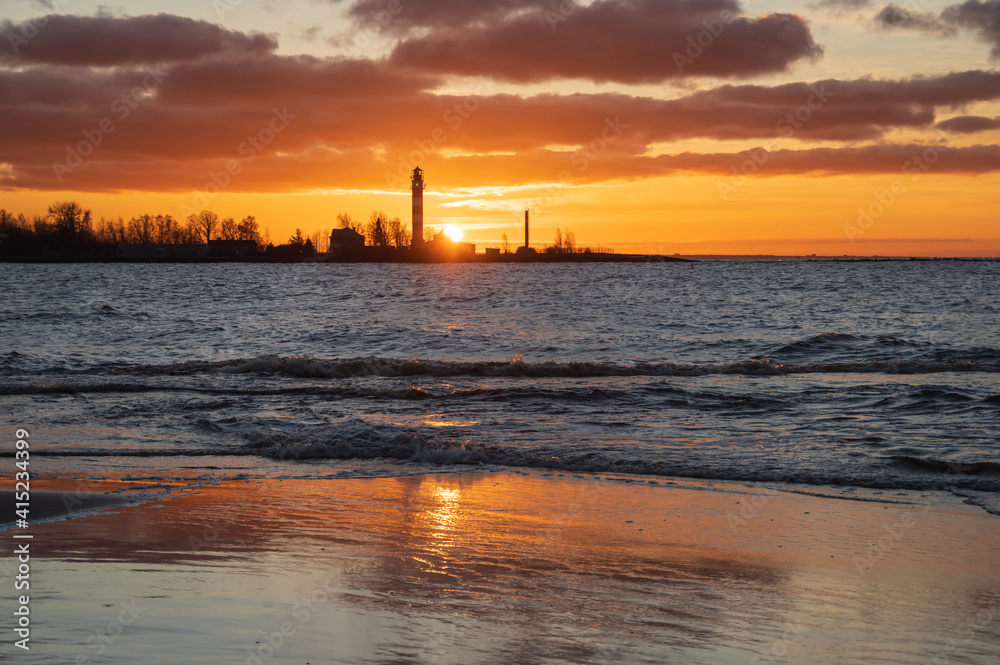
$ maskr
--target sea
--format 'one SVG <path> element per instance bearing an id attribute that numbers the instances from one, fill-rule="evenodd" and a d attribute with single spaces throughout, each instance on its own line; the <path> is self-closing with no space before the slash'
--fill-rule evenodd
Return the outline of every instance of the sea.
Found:
<path id="1" fill-rule="evenodd" d="M 540 469 L 557 474 L 625 474 L 653 481 L 674 478 L 783 483 L 807 490 L 821 486 L 842 491 L 940 490 L 1000 515 L 1000 262 L 993 260 L 785 260 L 572 264 L 7 264 L 0 266 L 0 404 L 9 457 L 16 427 L 31 432 L 33 474 L 133 479 L 324 478 L 398 475 L 473 469 Z"/>

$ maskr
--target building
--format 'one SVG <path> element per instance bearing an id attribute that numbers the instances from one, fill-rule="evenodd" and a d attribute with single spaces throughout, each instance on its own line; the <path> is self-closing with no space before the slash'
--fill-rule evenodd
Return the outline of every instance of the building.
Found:
<path id="1" fill-rule="evenodd" d="M 254 257 L 259 255 L 259 251 L 256 242 L 251 240 L 210 240 L 208 243 L 208 256 L 215 258 L 241 258 Z"/>
<path id="2" fill-rule="evenodd" d="M 358 256 L 364 251 L 365 241 L 365 236 L 351 228 L 339 228 L 332 231 L 330 237 L 330 243 L 328 253 L 329 258 L 348 258 Z"/>
<path id="3" fill-rule="evenodd" d="M 423 243 L 422 251 L 424 255 L 434 260 L 450 261 L 471 259 L 475 254 L 475 244 L 452 240 L 443 230 L 433 236 L 433 240 Z"/>
<path id="4" fill-rule="evenodd" d="M 116 257 L 128 260 L 144 260 L 167 259 L 171 260 L 184 259 L 209 259 L 209 244 L 156 244 L 152 243 L 140 244 L 121 243 L 116 246 Z"/>
<path id="5" fill-rule="evenodd" d="M 423 192 L 425 185 L 422 174 L 422 170 L 415 166 L 411 180 L 412 202 L 412 229 L 411 250 L 415 253 L 419 252 L 424 243 L 423 236 Z"/>

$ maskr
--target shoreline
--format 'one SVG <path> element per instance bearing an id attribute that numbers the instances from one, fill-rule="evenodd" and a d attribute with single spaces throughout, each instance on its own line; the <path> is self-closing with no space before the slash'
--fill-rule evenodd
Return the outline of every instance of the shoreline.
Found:
<path id="1" fill-rule="evenodd" d="M 469 258 L 447 259 L 424 258 L 420 259 L 401 258 L 389 259 L 383 256 L 368 258 L 357 257 L 348 259 L 207 257 L 203 258 L 148 258 L 96 256 L 82 257 L 8 256 L 0 257 L 0 263 L 21 264 L 228 264 L 232 263 L 251 264 L 368 264 L 373 263 L 430 265 L 460 263 L 506 264 L 511 263 L 689 263 L 751 262 L 760 263 L 789 261 L 803 263 L 905 262 L 909 261 L 926 262 L 948 261 L 969 262 L 994 262 L 1000 260 L 993 256 L 966 257 L 882 256 L 744 255 L 666 255 L 624 254 L 547 254 L 541 253 L 524 256 L 512 254 L 498 256 L 477 254 Z"/>
<path id="2" fill-rule="evenodd" d="M 0 263 L 129 263 L 152 264 L 208 264 L 231 263 L 266 264 L 329 263 L 334 264 L 366 264 L 370 263 L 411 264 L 487 263 L 494 264 L 519 263 L 632 263 L 664 262 L 685 263 L 696 263 L 696 259 L 656 255 L 590 253 L 568 254 L 550 254 L 539 253 L 525 256 L 512 254 L 498 256 L 477 254 L 472 256 L 459 258 L 431 257 L 412 258 L 405 256 L 390 258 L 383 255 L 337 259 L 314 258 L 214 257 L 186 258 L 147 258 L 98 256 L 64 257 L 12 256 L 0 258 Z"/>

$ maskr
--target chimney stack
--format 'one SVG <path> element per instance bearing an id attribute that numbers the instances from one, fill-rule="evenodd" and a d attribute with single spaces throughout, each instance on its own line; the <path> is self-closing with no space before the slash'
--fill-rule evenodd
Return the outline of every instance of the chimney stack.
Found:
<path id="1" fill-rule="evenodd" d="M 524 247 L 527 249 L 529 246 L 529 211 L 525 209 L 524 220 Z"/>

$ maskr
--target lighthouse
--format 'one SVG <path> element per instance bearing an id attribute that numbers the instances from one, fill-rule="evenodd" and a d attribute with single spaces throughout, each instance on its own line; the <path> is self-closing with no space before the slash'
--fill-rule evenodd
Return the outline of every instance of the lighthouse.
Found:
<path id="1" fill-rule="evenodd" d="M 412 202 L 412 230 L 411 251 L 418 252 L 423 245 L 423 192 L 425 185 L 423 178 L 422 171 L 419 167 L 414 167 L 411 180 Z"/>

